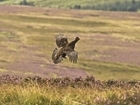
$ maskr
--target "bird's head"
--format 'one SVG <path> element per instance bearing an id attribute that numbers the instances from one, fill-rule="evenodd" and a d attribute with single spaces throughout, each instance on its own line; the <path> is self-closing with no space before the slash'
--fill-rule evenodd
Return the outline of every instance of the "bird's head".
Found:
<path id="1" fill-rule="evenodd" d="M 75 38 L 76 42 L 77 41 L 81 39 L 78 37 Z"/>
<path id="2" fill-rule="evenodd" d="M 68 42 L 67 38 L 62 38 L 60 42 L 62 46 L 65 46 Z"/>

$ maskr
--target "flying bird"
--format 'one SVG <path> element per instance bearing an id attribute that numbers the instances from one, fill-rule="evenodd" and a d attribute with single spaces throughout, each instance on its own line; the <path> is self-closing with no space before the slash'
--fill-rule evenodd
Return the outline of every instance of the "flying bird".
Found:
<path id="1" fill-rule="evenodd" d="M 68 40 L 67 37 L 61 34 L 62 35 L 59 35 L 55 37 L 56 39 L 56 44 L 58 47 L 59 48 L 55 48 L 52 54 L 52 59 L 55 64 L 60 63 L 63 59 L 64 57 L 66 60 L 66 56 L 68 56 L 70 61 L 74 63 L 77 63 L 78 56 L 78 52 L 73 49 L 75 49 L 75 45 L 80 39 L 81 38 L 77 37 L 72 41 L 69 43 L 68 44 Z"/>

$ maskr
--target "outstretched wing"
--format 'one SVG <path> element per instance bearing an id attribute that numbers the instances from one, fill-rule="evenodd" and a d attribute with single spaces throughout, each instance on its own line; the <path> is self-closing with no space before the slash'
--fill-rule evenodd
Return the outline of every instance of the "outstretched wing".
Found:
<path id="1" fill-rule="evenodd" d="M 69 51 L 66 50 L 62 52 L 68 56 L 70 61 L 74 63 L 77 63 L 78 56 L 78 52 L 74 51 L 76 50 Z M 56 64 L 60 63 L 63 59 L 63 56 L 62 55 L 58 57 L 60 58 L 56 58 L 57 54 L 60 49 L 55 48 L 52 54 L 52 59 L 55 64 Z"/>
<path id="2" fill-rule="evenodd" d="M 55 64 L 60 63 L 63 59 L 61 55 L 57 60 L 56 57 L 58 50 L 56 47 L 53 51 L 52 55 L 52 59 Z"/>
<path id="3" fill-rule="evenodd" d="M 56 44 L 58 47 L 62 47 L 66 45 L 68 42 L 67 37 L 62 34 L 61 34 L 59 35 L 58 35 L 54 38 L 56 38 Z"/>
<path id="4" fill-rule="evenodd" d="M 70 61 L 74 63 L 77 63 L 78 56 L 78 52 L 77 52 L 74 50 L 70 52 L 68 53 L 69 52 L 65 52 L 69 58 Z"/>

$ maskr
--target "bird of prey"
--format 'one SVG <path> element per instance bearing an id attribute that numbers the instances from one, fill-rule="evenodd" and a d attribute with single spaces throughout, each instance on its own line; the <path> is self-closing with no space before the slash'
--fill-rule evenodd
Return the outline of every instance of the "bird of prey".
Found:
<path id="1" fill-rule="evenodd" d="M 58 47 L 59 48 L 55 48 L 52 54 L 52 59 L 55 64 L 59 63 L 64 59 L 62 58 L 66 58 L 66 56 L 68 56 L 70 61 L 74 63 L 77 63 L 78 56 L 78 52 L 74 50 L 75 46 L 75 45 L 80 39 L 81 38 L 77 37 L 72 41 L 69 43 L 68 44 L 68 40 L 67 37 L 61 34 L 62 35 L 59 35 L 55 37 L 56 39 L 56 44 Z"/>

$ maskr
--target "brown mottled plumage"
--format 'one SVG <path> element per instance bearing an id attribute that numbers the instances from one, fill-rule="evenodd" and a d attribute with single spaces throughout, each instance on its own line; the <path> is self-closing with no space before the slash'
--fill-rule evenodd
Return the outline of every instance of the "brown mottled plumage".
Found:
<path id="1" fill-rule="evenodd" d="M 69 43 L 68 42 L 67 37 L 63 35 L 60 35 L 56 37 L 56 43 L 59 48 L 60 46 L 60 49 L 58 49 L 56 48 L 54 52 L 53 50 L 52 59 L 54 62 L 54 63 L 58 63 L 62 61 L 64 57 L 65 59 L 66 57 L 67 56 L 68 56 L 70 61 L 74 63 L 76 63 L 78 58 L 78 52 L 77 52 L 74 50 L 75 46 L 75 44 L 81 39 L 78 37 L 76 37 L 75 40 L 74 40 Z"/>
<path id="2" fill-rule="evenodd" d="M 66 45 L 65 49 L 69 49 L 72 50 L 70 49 L 74 50 L 75 46 L 75 44 L 81 39 L 78 37 L 76 37 L 75 40 L 72 41 Z"/>
<path id="3" fill-rule="evenodd" d="M 69 43 L 68 42 L 67 37 L 62 34 L 59 35 L 55 37 L 56 39 L 56 45 L 59 47 L 64 47 L 67 46 L 65 45 Z"/>

